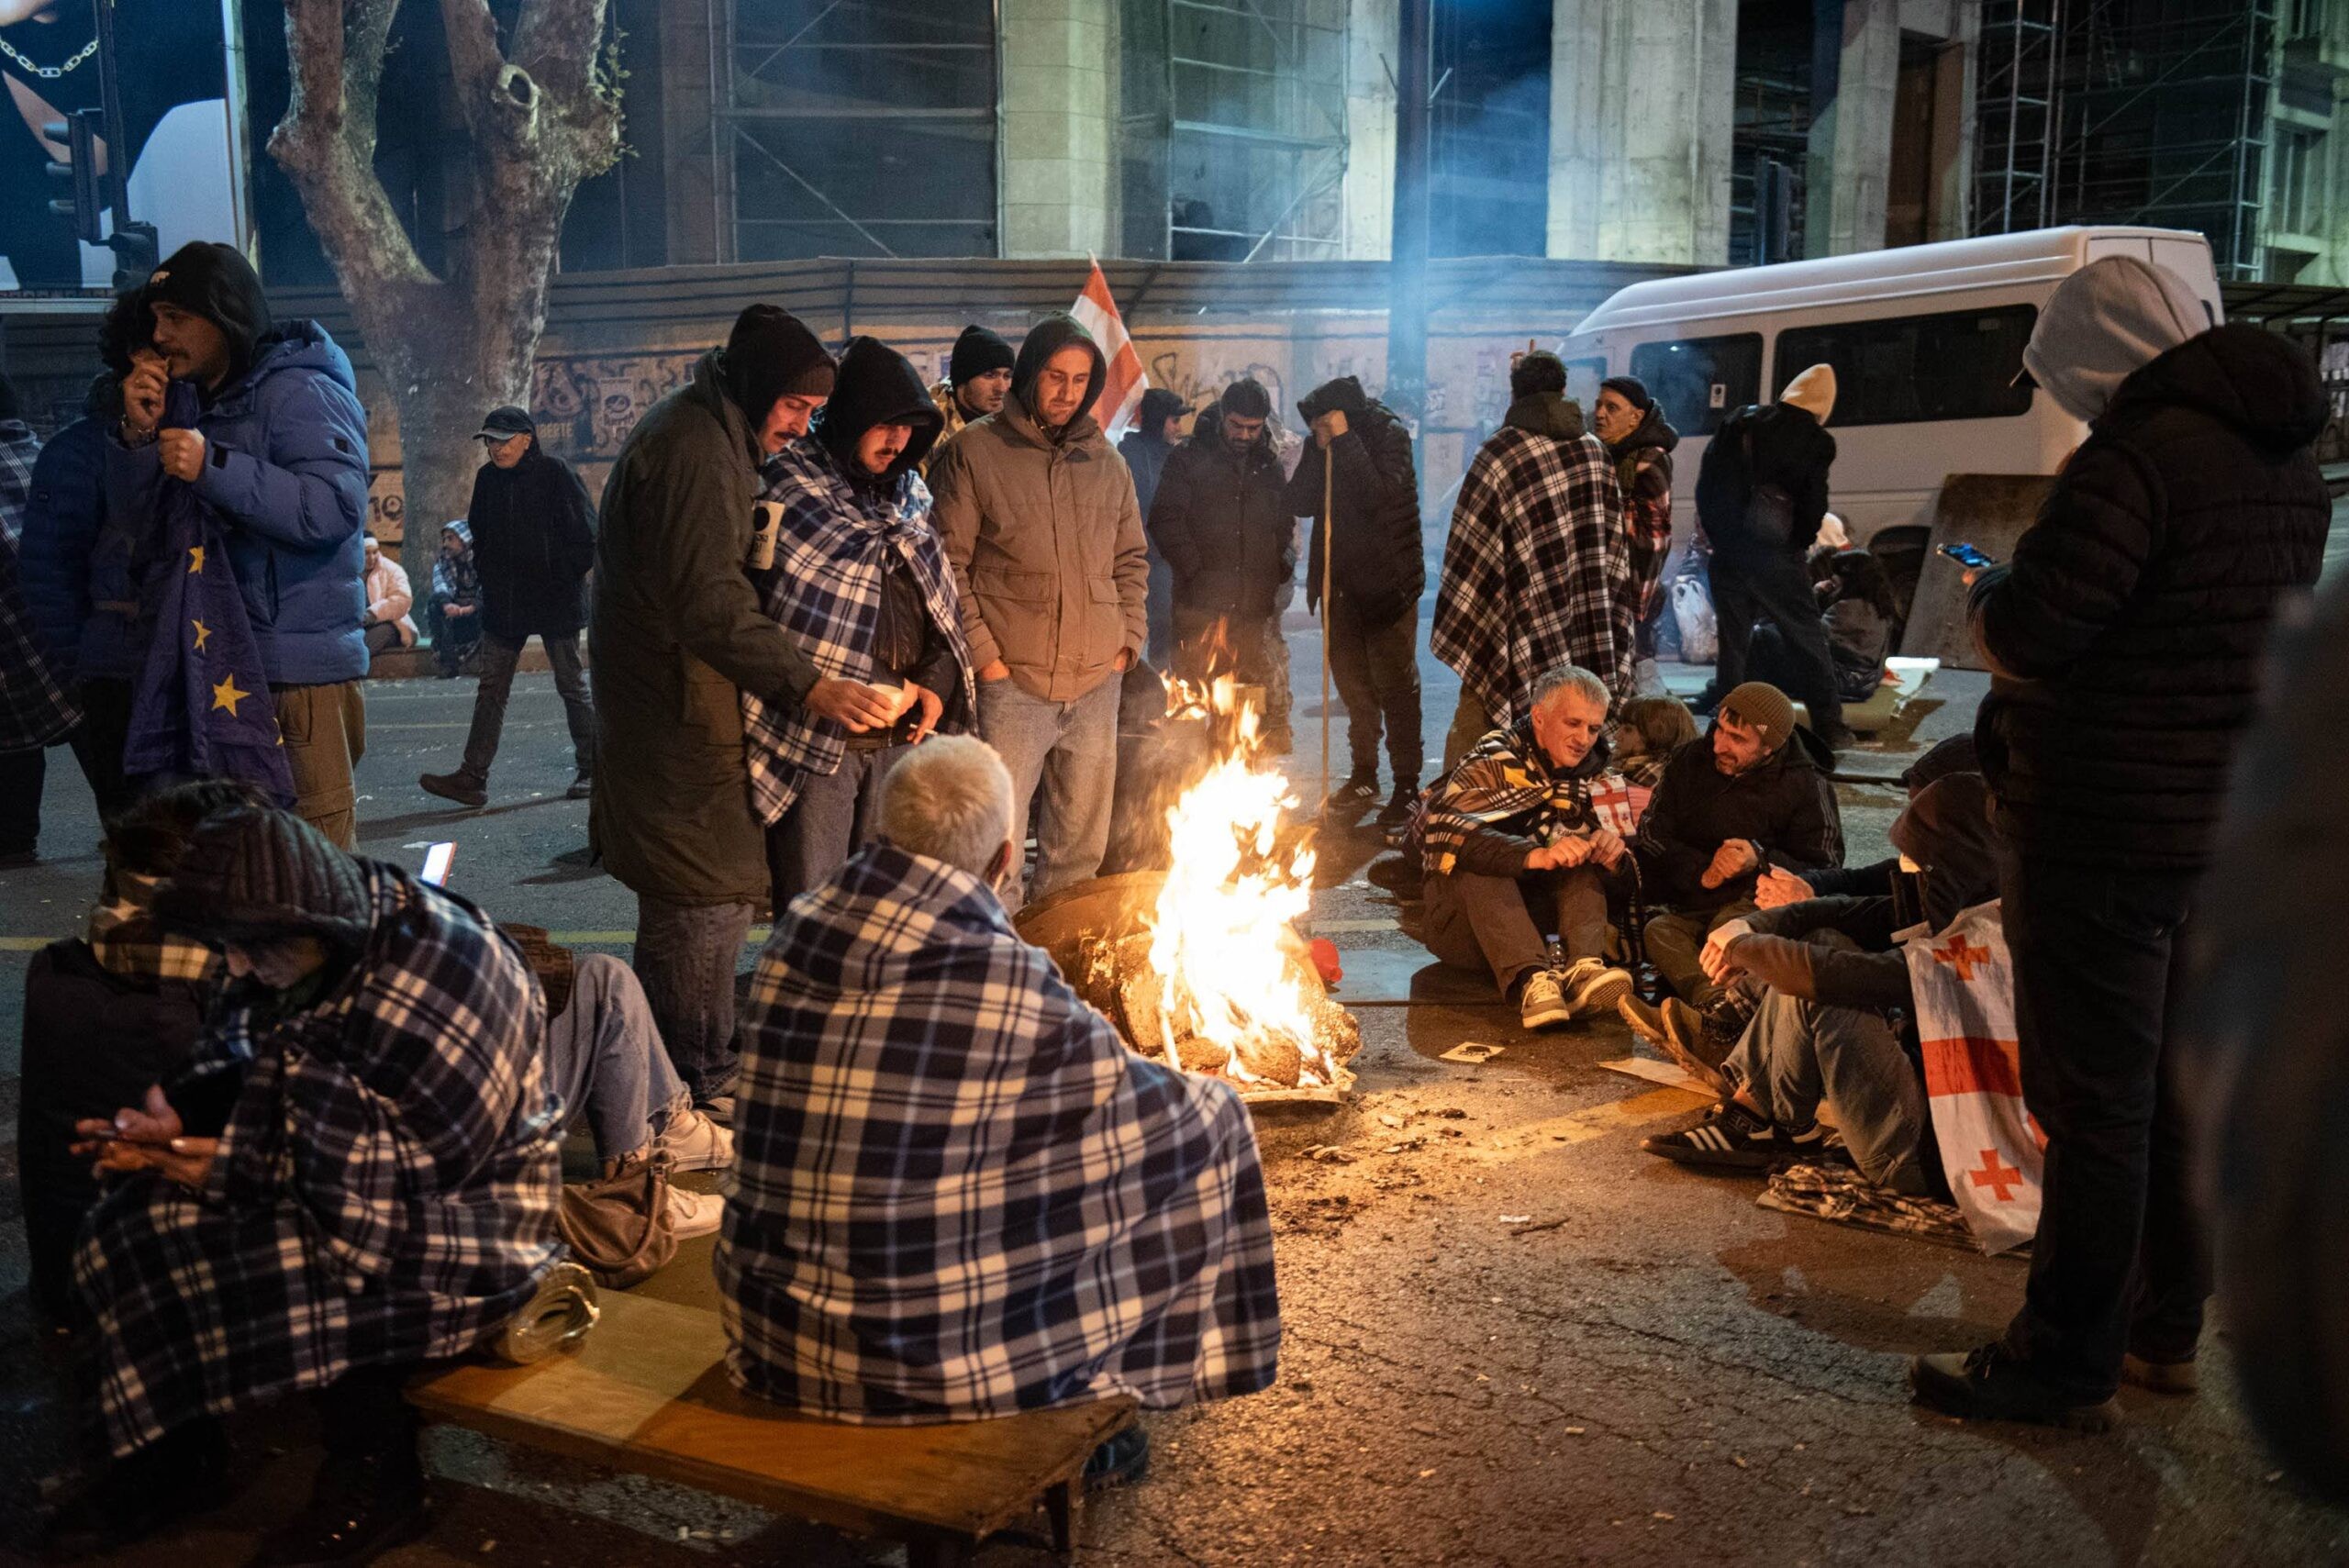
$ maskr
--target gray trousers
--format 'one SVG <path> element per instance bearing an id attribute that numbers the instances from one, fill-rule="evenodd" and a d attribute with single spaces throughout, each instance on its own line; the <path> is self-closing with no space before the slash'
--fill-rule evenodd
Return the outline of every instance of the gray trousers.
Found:
<path id="1" fill-rule="evenodd" d="M 1438 961 L 1464 969 L 1488 968 L 1505 995 L 1527 973 L 1544 966 L 1548 959 L 1543 929 L 1533 915 L 1537 906 L 1553 911 L 1564 958 L 1605 957 L 1610 893 L 1617 875 L 1588 865 L 1550 872 L 1536 872 L 1514 879 L 1455 870 L 1426 880 L 1424 940 Z"/>
<path id="2" fill-rule="evenodd" d="M 1334 593 L 1324 606 L 1331 677 L 1346 711 L 1348 750 L 1353 775 L 1375 778 L 1383 728 L 1395 784 L 1417 784 L 1424 766 L 1420 687 L 1416 648 L 1417 606 L 1382 626 L 1363 622 L 1344 595 Z M 1324 781 L 1333 789 L 1338 781 Z"/>
<path id="3" fill-rule="evenodd" d="M 786 813 L 766 830 L 766 846 L 774 909 L 778 920 L 792 899 L 828 879 L 877 832 L 877 806 L 882 786 L 897 762 L 914 749 L 908 745 L 892 745 L 870 749 L 849 749 L 833 774 L 808 776 Z"/>
<path id="4" fill-rule="evenodd" d="M 1721 990 L 1704 973 L 1699 956 L 1710 931 L 1726 923 L 1755 913 L 1756 906 L 1742 899 L 1709 912 L 1672 913 L 1655 916 L 1642 929 L 1647 957 L 1675 994 L 1699 1009 L 1716 998 Z"/>
<path id="5" fill-rule="evenodd" d="M 584 1122 L 592 1132 L 599 1159 L 607 1165 L 645 1152 L 671 1118 L 689 1106 L 689 1092 L 667 1057 L 643 989 L 630 969 L 610 955 L 591 953 L 576 956 L 573 986 L 564 1010 L 548 1022 L 547 1052 L 555 1089 L 562 1104 L 566 1129 Z"/>
<path id="6" fill-rule="evenodd" d="M 736 1042 L 735 979 L 757 906 L 750 902 L 685 905 L 640 894 L 632 966 L 673 1065 L 697 1106 L 731 1092 L 741 1067 Z"/>
<path id="7" fill-rule="evenodd" d="M 1890 1190 L 1916 1195 L 1929 1190 L 1920 1154 L 1928 1111 L 1921 1079 L 1887 1019 L 1873 1011 L 1823 1005 L 1769 990 L 1723 1067 L 1776 1126 L 1798 1130 L 1815 1121 L 1822 1098 L 1835 1105 L 1844 1142 L 1866 1179 Z"/>
<path id="8" fill-rule="evenodd" d="M 482 642 L 483 663 L 461 773 L 477 784 L 485 783 L 499 745 L 510 691 L 524 644 L 484 634 Z M 564 707 L 578 773 L 592 776 L 595 765 L 595 717 L 586 675 L 581 662 L 578 634 L 540 637 Z"/>

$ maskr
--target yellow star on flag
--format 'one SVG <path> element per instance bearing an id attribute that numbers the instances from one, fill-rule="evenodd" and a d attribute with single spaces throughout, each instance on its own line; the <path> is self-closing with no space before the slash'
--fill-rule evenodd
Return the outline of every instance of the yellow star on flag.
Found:
<path id="1" fill-rule="evenodd" d="M 191 624 L 195 633 L 195 651 L 204 651 L 210 630 L 199 620 L 192 620 Z"/>
<path id="2" fill-rule="evenodd" d="M 190 548 L 191 563 L 189 569 L 189 574 L 199 574 L 204 571 L 205 556 L 205 547 L 198 545 Z"/>
<path id="3" fill-rule="evenodd" d="M 238 689 L 232 673 L 222 682 L 212 687 L 214 698 L 213 709 L 226 709 L 235 717 L 238 703 L 252 694 Z"/>

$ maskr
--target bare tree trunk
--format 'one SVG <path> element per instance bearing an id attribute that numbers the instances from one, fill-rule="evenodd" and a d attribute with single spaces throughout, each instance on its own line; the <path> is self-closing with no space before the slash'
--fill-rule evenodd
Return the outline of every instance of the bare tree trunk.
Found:
<path id="1" fill-rule="evenodd" d="M 286 0 L 286 29 L 293 83 L 289 105 L 268 146 L 295 185 L 399 414 L 406 529 L 401 553 L 412 574 L 428 581 L 440 522 L 464 515 L 479 455 L 470 441 L 488 408 L 507 403 L 526 405 L 562 220 L 578 183 L 609 167 L 619 153 L 620 120 L 617 62 L 600 52 L 607 0 L 524 0 L 510 39 L 502 50 L 487 0 L 439 0 L 460 106 L 474 147 L 473 211 L 452 240 L 446 278 L 425 268 L 373 170 L 378 95 L 387 41 L 399 0 Z"/>

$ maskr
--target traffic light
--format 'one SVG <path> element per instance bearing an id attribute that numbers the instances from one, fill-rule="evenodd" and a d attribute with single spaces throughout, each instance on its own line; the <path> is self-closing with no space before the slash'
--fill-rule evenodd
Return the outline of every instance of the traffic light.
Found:
<path id="1" fill-rule="evenodd" d="M 83 242 L 95 246 L 105 242 L 103 217 L 106 203 L 104 180 L 99 168 L 99 150 L 103 141 L 103 110 L 93 108 L 72 111 L 64 122 L 50 122 L 43 128 L 47 139 L 68 148 L 68 161 L 48 162 L 48 173 L 71 182 L 72 195 L 52 200 L 49 208 L 54 213 L 72 219 L 77 236 Z"/>

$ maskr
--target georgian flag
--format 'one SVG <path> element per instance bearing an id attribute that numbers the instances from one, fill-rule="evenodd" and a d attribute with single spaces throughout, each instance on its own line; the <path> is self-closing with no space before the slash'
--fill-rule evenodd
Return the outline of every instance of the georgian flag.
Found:
<path id="1" fill-rule="evenodd" d="M 2025 1107 L 2021 1085 L 2010 958 L 2002 935 L 2000 904 L 1995 901 L 1965 909 L 1940 933 L 1904 933 L 1931 1114 L 1947 1180 L 1967 1226 L 1986 1252 L 1996 1254 L 2032 1240 L 2039 1219 L 2044 1140 Z"/>
<path id="2" fill-rule="evenodd" d="M 1099 347 L 1107 365 L 1105 384 L 1092 412 L 1113 445 L 1128 428 L 1148 381 L 1138 354 L 1131 342 L 1097 258 L 1093 260 L 1089 277 L 1070 312 Z"/>

